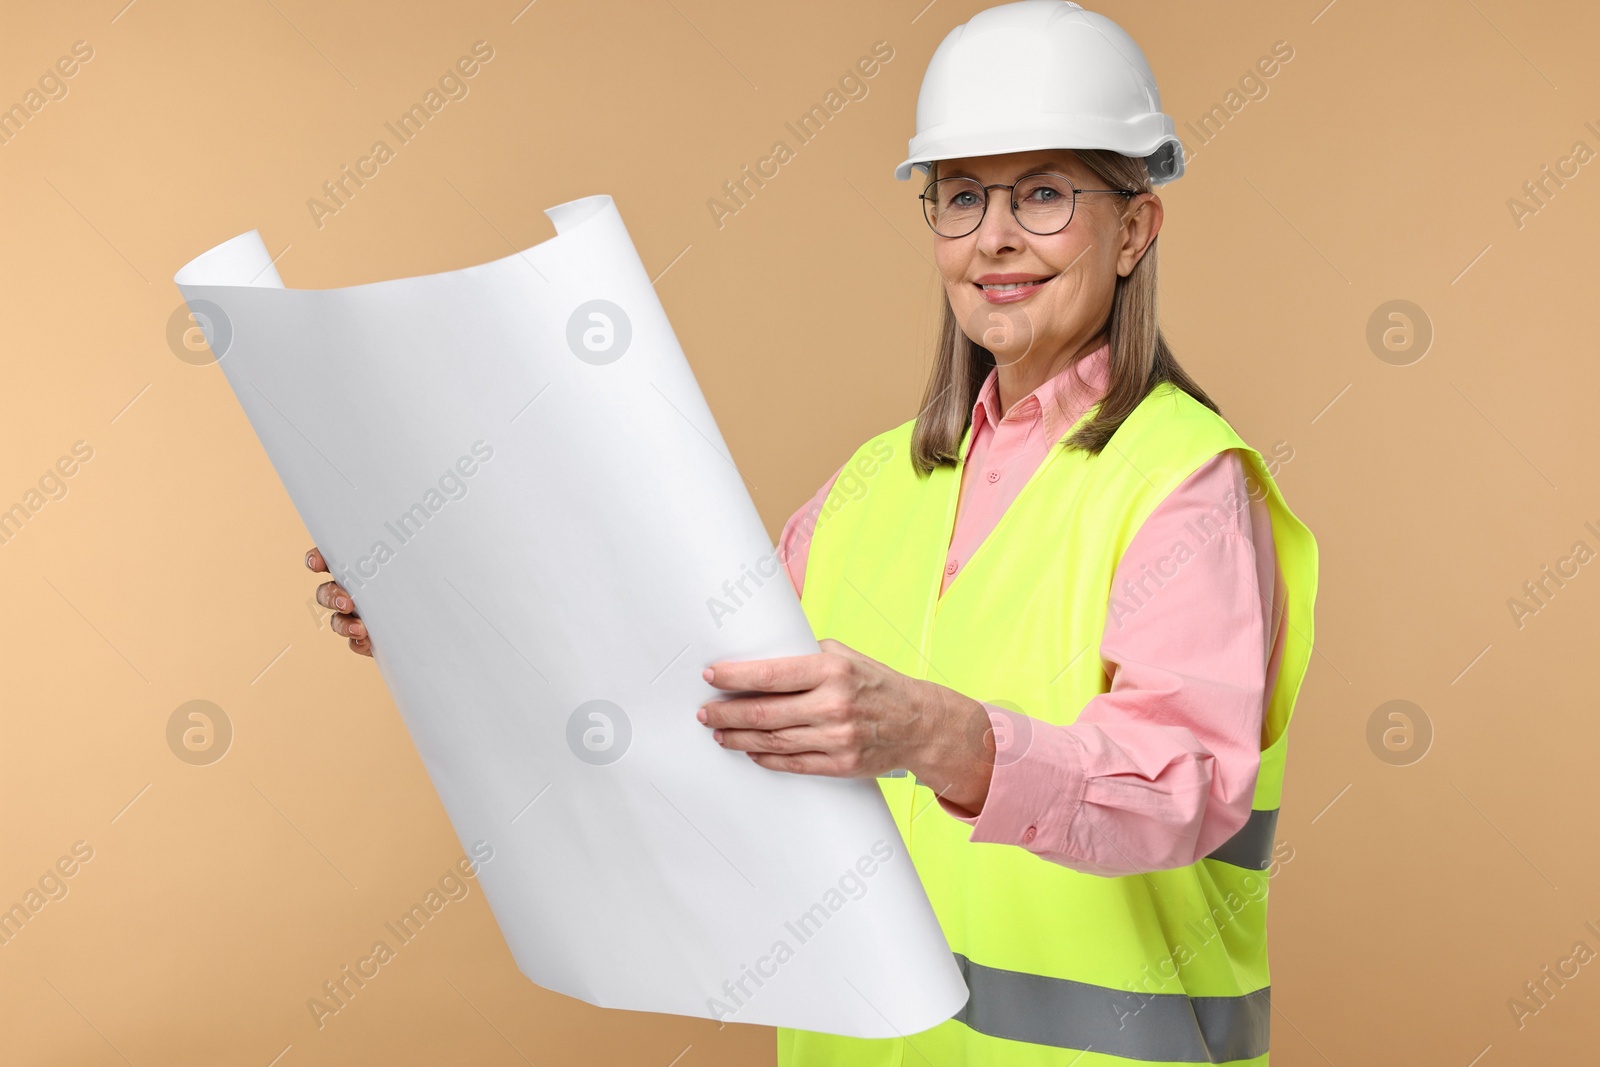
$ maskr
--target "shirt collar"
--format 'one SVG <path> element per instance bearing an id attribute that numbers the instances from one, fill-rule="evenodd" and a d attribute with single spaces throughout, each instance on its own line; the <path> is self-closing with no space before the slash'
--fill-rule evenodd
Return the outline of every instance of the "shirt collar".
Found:
<path id="1" fill-rule="evenodd" d="M 1107 386 L 1109 347 L 1107 343 L 1061 371 L 1014 404 L 1010 411 L 1002 414 L 999 408 L 997 368 L 991 368 L 979 391 L 971 416 L 971 431 L 975 435 L 982 419 L 992 426 L 998 426 L 1003 417 L 1018 421 L 1042 422 L 1047 441 L 1054 443 L 1095 403 L 1101 399 Z M 1066 414 L 1065 420 L 1052 399 L 1058 394 L 1064 402 Z"/>

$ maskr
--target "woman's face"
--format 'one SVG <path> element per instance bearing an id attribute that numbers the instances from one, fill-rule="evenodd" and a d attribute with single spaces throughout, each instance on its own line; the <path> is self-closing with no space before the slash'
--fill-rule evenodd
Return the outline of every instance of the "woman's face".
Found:
<path id="1" fill-rule="evenodd" d="M 990 190 L 989 205 L 977 230 L 959 239 L 933 235 L 936 260 L 953 311 L 969 339 L 992 352 L 1002 367 L 1031 357 L 1050 361 L 1070 357 L 1101 334 L 1109 316 L 1116 278 L 1129 274 L 1161 226 L 1161 204 L 1153 192 L 1131 198 L 1099 193 L 1079 195 L 1070 224 L 1061 232 L 1041 237 L 1021 227 L 1009 207 L 1007 190 Z M 1022 175 L 1042 171 L 1064 174 L 1080 189 L 1110 188 L 1068 150 L 1041 150 L 936 161 L 932 177 L 971 176 L 986 185 L 1014 183 Z M 1044 278 L 1041 284 L 1010 292 L 984 291 L 982 285 Z"/>

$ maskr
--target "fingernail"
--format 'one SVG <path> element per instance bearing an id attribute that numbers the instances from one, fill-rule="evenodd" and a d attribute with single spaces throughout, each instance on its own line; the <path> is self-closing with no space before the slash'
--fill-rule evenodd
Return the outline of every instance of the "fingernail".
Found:
<path id="1" fill-rule="evenodd" d="M 706 667 L 702 673 L 702 678 L 707 681 L 711 681 L 714 676 L 714 670 L 710 667 Z"/>
<path id="2" fill-rule="evenodd" d="M 713 731 L 713 738 L 717 743 L 721 744 L 723 740 L 723 732 L 720 728 Z"/>
<path id="3" fill-rule="evenodd" d="M 348 599 L 344 597 L 338 597 L 336 602 L 338 607 L 341 611 L 349 611 L 351 605 Z"/>
<path id="4" fill-rule="evenodd" d="M 697 719 L 703 724 L 707 723 L 708 717 L 708 709 L 705 707 L 701 707 L 696 714 Z"/>
<path id="5" fill-rule="evenodd" d="M 363 625 L 359 623 L 353 623 L 350 628 L 351 634 L 356 637 L 364 637 L 366 633 Z"/>

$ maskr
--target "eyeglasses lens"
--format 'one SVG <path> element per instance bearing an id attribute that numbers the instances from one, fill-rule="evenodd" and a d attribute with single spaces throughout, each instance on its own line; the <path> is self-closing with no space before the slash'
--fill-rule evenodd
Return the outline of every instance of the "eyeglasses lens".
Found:
<path id="1" fill-rule="evenodd" d="M 1063 229 L 1072 217 L 1074 201 L 1073 186 L 1062 177 L 1048 174 L 1027 175 L 1017 183 L 1010 195 L 1015 204 L 1014 214 L 1024 228 L 1036 234 L 1050 234 Z M 984 214 L 987 194 L 980 183 L 973 179 L 961 177 L 941 179 L 931 184 L 925 192 L 924 209 L 929 223 L 938 235 L 950 237 L 964 236 L 976 229 Z"/>

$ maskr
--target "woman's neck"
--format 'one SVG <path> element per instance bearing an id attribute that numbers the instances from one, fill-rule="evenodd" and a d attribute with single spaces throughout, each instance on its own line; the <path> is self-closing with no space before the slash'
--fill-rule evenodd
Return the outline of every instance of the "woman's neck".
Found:
<path id="1" fill-rule="evenodd" d="M 1106 344 L 1108 339 L 1101 334 L 1075 347 L 1064 349 L 1048 359 L 1031 354 L 1012 364 L 997 365 L 998 400 L 1002 417 L 1018 402 L 1067 368 Z"/>

